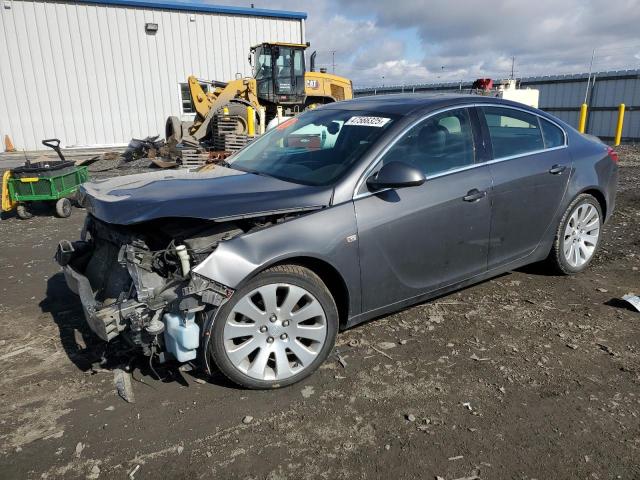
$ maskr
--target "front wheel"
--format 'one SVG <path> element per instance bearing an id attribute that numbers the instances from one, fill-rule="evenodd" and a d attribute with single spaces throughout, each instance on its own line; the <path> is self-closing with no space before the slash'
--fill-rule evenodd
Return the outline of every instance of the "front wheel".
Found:
<path id="1" fill-rule="evenodd" d="M 581 194 L 569 205 L 560 222 L 549 258 L 553 267 L 561 273 L 571 275 L 585 270 L 593 258 L 599 244 L 603 221 L 602 209 L 597 199 L 588 194 Z"/>
<path id="2" fill-rule="evenodd" d="M 328 356 L 334 344 L 338 329 L 338 313 L 334 300 L 326 286 L 316 274 L 304 267 L 293 265 L 283 265 L 266 270 L 252 279 L 235 293 L 216 315 L 208 354 L 222 372 L 232 381 L 246 388 L 257 389 L 277 388 L 295 383 L 310 375 Z"/>

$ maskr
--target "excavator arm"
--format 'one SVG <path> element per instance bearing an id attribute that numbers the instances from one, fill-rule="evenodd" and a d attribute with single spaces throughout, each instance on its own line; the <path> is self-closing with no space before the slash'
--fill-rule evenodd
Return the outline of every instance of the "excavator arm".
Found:
<path id="1" fill-rule="evenodd" d="M 213 93 L 206 94 L 195 77 L 189 77 L 189 84 L 193 102 L 198 116 L 190 130 L 189 134 L 199 141 L 205 138 L 207 135 L 209 125 L 214 116 L 219 110 L 228 105 L 231 101 L 240 99 L 249 106 L 253 107 L 256 111 L 261 107 L 257 95 L 257 85 L 255 79 L 249 78 L 238 79 L 227 83 L 226 85 L 217 87 Z M 246 116 L 246 112 L 239 111 L 233 113 L 242 116 Z"/>
<path id="2" fill-rule="evenodd" d="M 194 76 L 188 76 L 188 82 L 189 90 L 193 106 L 198 116 L 203 119 L 206 117 L 211 108 L 212 101 L 203 89 L 199 80 Z"/>

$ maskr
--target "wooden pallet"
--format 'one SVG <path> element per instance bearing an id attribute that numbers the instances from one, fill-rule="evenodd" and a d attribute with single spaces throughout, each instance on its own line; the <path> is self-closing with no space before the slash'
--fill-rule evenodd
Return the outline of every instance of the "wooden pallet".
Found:
<path id="1" fill-rule="evenodd" d="M 182 149 L 181 151 L 182 167 L 192 168 L 201 166 L 207 163 L 209 156 L 208 152 L 195 149 Z"/>
<path id="2" fill-rule="evenodd" d="M 214 149 L 220 151 L 234 152 L 240 150 L 251 140 L 246 134 L 241 134 L 237 133 L 237 129 L 238 117 L 229 115 L 216 115 L 213 120 L 212 129 L 213 134 L 212 139 Z"/>
<path id="3" fill-rule="evenodd" d="M 232 152 L 235 152 L 241 149 L 249 143 L 249 137 L 246 135 L 228 134 L 223 137 L 219 139 L 214 139 L 214 148 L 217 150 Z"/>

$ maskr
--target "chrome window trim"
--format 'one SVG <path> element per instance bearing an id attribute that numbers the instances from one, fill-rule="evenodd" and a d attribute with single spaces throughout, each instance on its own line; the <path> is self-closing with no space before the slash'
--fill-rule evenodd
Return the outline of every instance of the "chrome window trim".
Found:
<path id="1" fill-rule="evenodd" d="M 510 160 L 527 156 L 535 155 L 546 152 L 557 150 L 564 149 L 569 146 L 565 144 L 565 145 L 532 151 L 520 154 L 513 155 L 509 156 L 501 157 L 491 160 L 484 162 L 483 165 L 492 164 Z"/>
<path id="2" fill-rule="evenodd" d="M 488 103 L 476 103 L 452 106 L 443 108 L 429 113 L 415 121 L 403 129 L 393 141 L 382 151 L 378 155 L 367 168 L 356 184 L 352 197 L 355 200 L 366 197 L 389 190 L 390 189 L 384 189 L 373 192 L 369 192 L 357 193 L 366 179 L 372 172 L 388 151 L 411 129 L 423 121 L 431 117 L 444 112 L 457 109 L 487 106 L 504 108 L 516 110 L 528 113 L 544 120 L 548 121 L 558 127 L 563 132 L 564 138 L 564 144 L 560 146 L 542 149 L 509 156 L 496 158 L 482 163 L 475 163 L 445 171 L 426 177 L 427 181 L 436 178 L 487 165 L 494 164 L 527 156 L 535 155 L 546 152 L 568 148 L 568 137 L 566 131 L 560 124 L 537 113 L 526 109 L 515 106 L 486 102 Z"/>

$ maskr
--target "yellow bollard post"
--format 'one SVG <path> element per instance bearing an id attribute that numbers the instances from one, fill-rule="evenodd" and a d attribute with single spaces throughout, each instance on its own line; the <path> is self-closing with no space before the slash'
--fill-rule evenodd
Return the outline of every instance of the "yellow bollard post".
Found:
<path id="1" fill-rule="evenodd" d="M 255 135 L 255 113 L 254 109 L 250 106 L 247 106 L 247 126 L 248 136 L 250 137 L 254 137 Z"/>
<path id="2" fill-rule="evenodd" d="M 621 141 L 623 125 L 625 109 L 625 103 L 620 103 L 618 111 L 618 118 L 615 135 L 615 139 L 614 146 L 620 145 Z"/>
<path id="3" fill-rule="evenodd" d="M 586 120 L 587 116 L 587 105 L 588 104 L 584 103 L 581 106 L 580 111 L 578 129 L 580 133 L 585 133 Z"/>

